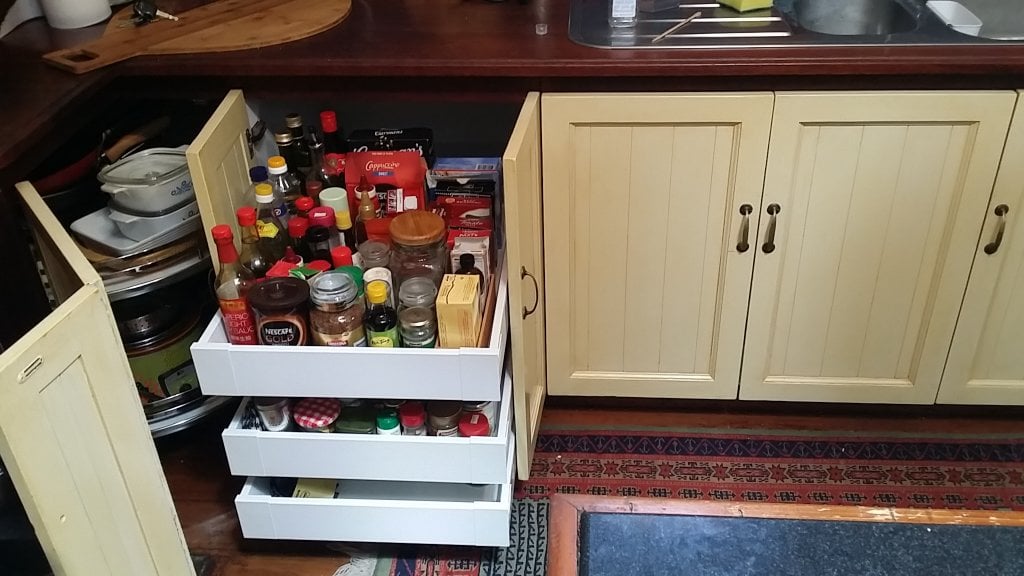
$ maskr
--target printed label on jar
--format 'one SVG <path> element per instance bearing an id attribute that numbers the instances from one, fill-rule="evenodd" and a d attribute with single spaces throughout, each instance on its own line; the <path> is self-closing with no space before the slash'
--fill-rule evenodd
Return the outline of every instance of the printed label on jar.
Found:
<path id="1" fill-rule="evenodd" d="M 399 347 L 399 342 L 397 328 L 392 329 L 381 332 L 368 331 L 370 347 Z"/>
<path id="2" fill-rule="evenodd" d="M 219 302 L 226 334 L 231 344 L 257 344 L 257 337 L 253 317 L 245 299 L 221 300 Z"/>
<path id="3" fill-rule="evenodd" d="M 422 342 L 414 342 L 407 340 L 403 340 L 403 347 L 410 348 L 436 348 L 436 336 Z"/>
<path id="4" fill-rule="evenodd" d="M 260 343 L 265 345 L 284 346 L 298 346 L 305 345 L 306 341 L 306 336 L 304 326 L 292 320 L 281 318 L 267 318 L 261 320 L 259 324 L 259 335 Z"/>
<path id="5" fill-rule="evenodd" d="M 363 347 L 367 346 L 365 333 L 363 327 L 359 327 L 351 331 L 345 332 L 338 334 L 325 334 L 311 329 L 311 334 L 314 344 L 324 346 Z"/>
<path id="6" fill-rule="evenodd" d="M 447 429 L 439 429 L 435 431 L 435 436 L 442 437 L 456 437 L 459 435 L 458 426 Z"/>

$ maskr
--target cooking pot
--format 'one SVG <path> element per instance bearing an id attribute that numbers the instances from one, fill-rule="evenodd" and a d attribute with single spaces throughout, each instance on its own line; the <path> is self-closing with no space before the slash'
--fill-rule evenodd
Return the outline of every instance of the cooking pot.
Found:
<path id="1" fill-rule="evenodd" d="M 192 201 L 195 196 L 193 184 L 183 150 L 172 148 L 152 148 L 131 155 L 100 171 L 98 178 L 102 184 L 101 189 L 111 195 L 114 209 L 142 214 L 158 214 Z"/>

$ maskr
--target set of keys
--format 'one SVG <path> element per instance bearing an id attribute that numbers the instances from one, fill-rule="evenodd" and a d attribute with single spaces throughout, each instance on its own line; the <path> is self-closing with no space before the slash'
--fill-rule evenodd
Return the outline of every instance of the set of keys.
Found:
<path id="1" fill-rule="evenodd" d="M 133 12 L 132 21 L 137 27 L 153 21 L 159 18 L 174 21 L 179 21 L 178 17 L 158 9 L 154 0 L 136 0 L 133 4 Z"/>

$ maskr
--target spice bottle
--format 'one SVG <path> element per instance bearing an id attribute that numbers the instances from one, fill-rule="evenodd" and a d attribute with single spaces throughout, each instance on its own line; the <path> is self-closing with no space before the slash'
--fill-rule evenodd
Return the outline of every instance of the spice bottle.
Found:
<path id="1" fill-rule="evenodd" d="M 477 411 L 472 413 L 463 413 L 459 422 L 459 435 L 464 437 L 485 436 L 490 435 L 490 429 L 488 419 L 482 414 Z"/>
<path id="2" fill-rule="evenodd" d="M 275 261 L 269 251 L 267 246 L 261 242 L 257 228 L 257 212 L 252 206 L 240 207 L 236 212 L 236 216 L 239 227 L 241 246 L 239 259 L 243 266 L 249 269 L 257 279 L 263 278 Z"/>
<path id="3" fill-rule="evenodd" d="M 268 279 L 257 285 L 250 291 L 249 300 L 253 311 L 259 343 L 266 345 L 291 346 L 301 346 L 307 343 L 308 326 L 307 319 L 307 305 L 310 289 L 306 282 L 297 278 L 286 277 Z"/>
<path id="4" fill-rule="evenodd" d="M 483 414 L 486 418 L 490 426 L 489 434 L 493 434 L 497 419 L 497 403 L 490 401 L 468 401 L 463 403 L 463 413 L 477 412 Z"/>
<path id="5" fill-rule="evenodd" d="M 290 400 L 286 398 L 256 398 L 254 402 L 260 422 L 265 430 L 272 432 L 282 432 L 292 430 L 292 421 Z"/>
<path id="6" fill-rule="evenodd" d="M 341 413 L 341 404 L 337 399 L 327 398 L 305 398 L 297 403 L 293 409 L 293 418 L 295 422 L 302 430 L 310 432 L 332 432 L 335 423 Z"/>
<path id="7" fill-rule="evenodd" d="M 445 242 L 446 225 L 442 217 L 434 213 L 421 210 L 415 210 L 401 213 L 390 222 L 389 230 L 393 243 L 390 266 L 398 286 L 408 279 L 415 277 L 429 277 L 435 286 L 439 286 L 446 270 L 448 260 Z"/>
<path id="8" fill-rule="evenodd" d="M 282 205 L 275 197 L 271 186 L 267 184 L 259 184 L 255 187 L 257 201 L 256 222 L 259 238 L 259 242 L 267 255 L 274 263 L 284 255 L 284 247 L 288 244 L 287 230 L 283 222 L 277 215 Z"/>
<path id="9" fill-rule="evenodd" d="M 422 307 L 412 307 L 399 311 L 399 331 L 403 348 L 436 348 L 437 328 L 433 313 L 429 309 Z"/>
<path id="10" fill-rule="evenodd" d="M 366 284 L 366 295 L 371 307 L 366 315 L 365 324 L 369 345 L 373 347 L 398 347 L 400 342 L 397 328 L 398 319 L 396 310 L 387 304 L 387 286 L 383 281 L 375 280 Z"/>
<path id="11" fill-rule="evenodd" d="M 394 409 L 387 408 L 377 412 L 376 423 L 376 431 L 378 435 L 400 435 L 401 431 L 398 414 Z"/>
<path id="12" fill-rule="evenodd" d="M 427 409 L 429 429 L 429 434 L 433 436 L 458 436 L 458 425 L 462 412 L 461 403 L 456 401 L 432 401 L 427 403 Z"/>
<path id="13" fill-rule="evenodd" d="M 227 224 L 213 226 L 212 235 L 217 247 L 219 261 L 221 265 L 215 281 L 217 296 L 228 341 L 232 344 L 258 344 L 254 317 L 248 302 L 249 291 L 255 282 L 253 274 L 238 262 L 238 255 L 233 242 L 233 232 Z"/>
<path id="14" fill-rule="evenodd" d="M 312 342 L 317 345 L 361 347 L 367 345 L 363 323 L 364 319 L 364 311 L 356 283 L 348 274 L 340 271 L 328 271 L 318 275 L 310 281 L 310 297 L 314 306 L 309 315 Z"/>
<path id="15" fill-rule="evenodd" d="M 399 408 L 399 414 L 402 427 L 402 434 L 412 436 L 423 436 L 427 435 L 426 420 L 426 414 L 422 402 L 414 401 L 416 402 L 407 402 Z"/>

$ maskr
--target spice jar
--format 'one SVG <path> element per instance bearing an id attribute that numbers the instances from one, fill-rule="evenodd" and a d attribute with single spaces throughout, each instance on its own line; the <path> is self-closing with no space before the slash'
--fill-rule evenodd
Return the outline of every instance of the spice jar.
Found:
<path id="1" fill-rule="evenodd" d="M 285 398 L 256 398 L 254 402 L 260 422 L 265 430 L 272 432 L 282 432 L 292 430 L 291 408 L 289 399 Z"/>
<path id="2" fill-rule="evenodd" d="M 463 403 L 463 413 L 477 412 L 484 415 L 490 425 L 489 434 L 493 434 L 497 421 L 497 403 L 489 401 L 468 401 Z"/>
<path id="3" fill-rule="evenodd" d="M 265 345 L 299 346 L 307 344 L 307 306 L 310 291 L 308 283 L 297 278 L 286 277 L 268 279 L 254 286 L 249 293 L 249 303 L 253 311 L 259 343 Z"/>
<path id="4" fill-rule="evenodd" d="M 456 401 L 432 401 L 427 404 L 428 423 L 430 436 L 458 436 L 458 425 L 462 412 L 461 403 Z"/>
<path id="5" fill-rule="evenodd" d="M 432 314 L 436 315 L 435 309 L 438 289 L 430 279 L 426 277 L 414 277 L 408 279 L 400 285 L 399 292 L 399 312 L 405 308 L 418 307 L 422 307 L 430 309 Z"/>
<path id="6" fill-rule="evenodd" d="M 366 346 L 365 332 L 363 327 L 364 307 L 358 293 L 358 288 L 353 278 L 347 273 L 340 271 L 329 271 L 319 274 L 310 281 L 310 298 L 314 306 L 309 313 L 311 338 L 314 344 L 330 346 L 348 346 L 353 347 Z"/>
<path id="7" fill-rule="evenodd" d="M 389 267 L 391 255 L 391 250 L 387 244 L 376 241 L 366 241 L 359 246 L 358 251 L 363 269 L 367 270 L 378 267 Z"/>
<path id="8" fill-rule="evenodd" d="M 338 400 L 330 398 L 306 398 L 298 402 L 293 409 L 293 418 L 295 422 L 302 430 L 310 432 L 331 432 L 341 411 L 341 405 Z"/>
<path id="9" fill-rule="evenodd" d="M 383 409 L 378 412 L 376 419 L 376 431 L 378 435 L 400 435 L 401 431 L 398 413 L 395 409 Z"/>
<path id="10" fill-rule="evenodd" d="M 399 332 L 401 337 L 402 347 L 411 348 L 436 348 L 437 334 L 437 326 L 433 314 L 428 308 L 421 307 L 405 308 L 398 314 L 399 322 Z"/>
<path id="11" fill-rule="evenodd" d="M 389 231 L 394 245 L 391 258 L 391 269 L 395 276 L 395 282 L 400 287 L 408 278 L 419 277 L 426 277 L 431 279 L 435 286 L 439 286 L 447 268 L 447 248 L 445 244 L 446 225 L 442 217 L 432 212 L 417 210 L 401 213 L 390 222 Z"/>
<path id="12" fill-rule="evenodd" d="M 399 409 L 400 422 L 403 429 L 401 434 L 412 436 L 423 436 L 427 435 L 426 420 L 426 414 L 422 402 L 415 401 L 403 404 Z"/>
<path id="13" fill-rule="evenodd" d="M 359 401 L 356 403 L 349 403 L 344 406 L 338 419 L 335 425 L 335 431 L 340 433 L 359 434 L 376 434 L 376 417 L 375 410 L 370 406 Z"/>
<path id="14" fill-rule="evenodd" d="M 464 437 L 485 436 L 490 435 L 490 427 L 487 417 L 477 411 L 472 413 L 463 413 L 459 422 L 459 435 Z"/>

